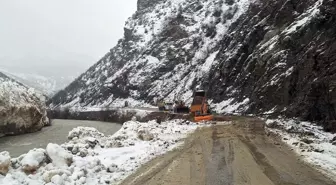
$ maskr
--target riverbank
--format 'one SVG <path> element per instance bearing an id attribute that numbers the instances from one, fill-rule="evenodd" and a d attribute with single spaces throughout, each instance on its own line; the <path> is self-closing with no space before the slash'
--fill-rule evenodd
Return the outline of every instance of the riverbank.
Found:
<path id="1" fill-rule="evenodd" d="M 100 121 L 107 122 L 111 122 L 123 124 L 125 122 L 132 120 L 136 120 L 142 122 L 147 122 L 151 120 L 155 120 L 164 121 L 175 119 L 190 119 L 190 114 L 175 114 L 167 112 L 161 112 L 156 109 L 124 108 L 119 108 L 121 109 L 106 110 L 86 111 L 78 112 L 51 110 L 48 111 L 48 117 L 51 119 L 60 119 L 81 120 Z"/>
<path id="2" fill-rule="evenodd" d="M 46 149 L 38 149 L 32 150 L 26 154 L 19 157 L 10 159 L 11 163 L 8 167 L 9 171 L 0 176 L 0 184 L 34 184 L 38 185 L 51 184 L 62 184 L 66 185 L 83 184 L 93 185 L 104 184 L 118 184 L 126 177 L 131 174 L 143 164 L 155 158 L 156 157 L 174 149 L 183 143 L 183 139 L 196 130 L 200 126 L 186 120 L 174 120 L 160 123 L 153 121 L 143 123 L 132 121 L 126 122 L 118 132 L 111 136 L 106 136 L 95 129 L 91 128 L 80 127 L 73 130 L 68 134 L 69 141 L 61 146 L 52 144 L 49 144 Z M 8 159 L 8 154 L 4 153 L 3 159 Z"/>
<path id="3" fill-rule="evenodd" d="M 89 127 L 93 127 L 101 132 L 106 135 L 111 135 L 117 132 L 123 125 L 116 123 L 112 123 L 93 121 L 64 120 L 53 120 L 53 126 L 45 127 L 40 131 L 33 133 L 26 134 L 14 136 L 7 136 L 0 139 L 0 152 L 5 151 L 9 151 L 12 157 L 17 157 L 25 153 L 34 148 L 44 148 L 50 143 L 62 144 L 68 141 L 67 138 L 69 132 L 73 129 L 79 126 Z"/>

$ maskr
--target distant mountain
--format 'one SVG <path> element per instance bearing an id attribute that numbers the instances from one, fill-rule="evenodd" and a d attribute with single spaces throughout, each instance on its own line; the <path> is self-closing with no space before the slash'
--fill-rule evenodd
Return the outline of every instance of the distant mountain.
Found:
<path id="1" fill-rule="evenodd" d="M 326 127 L 336 127 L 336 78 L 335 74 L 336 66 L 336 1 L 328 0 L 297 0 L 293 1 L 283 0 L 196 0 L 138 0 L 138 10 L 126 23 L 124 37 L 99 61 L 62 91 L 56 94 L 52 99 L 50 107 L 55 108 L 61 106 L 93 106 L 110 105 L 117 101 L 129 99 L 140 101 L 151 102 L 157 97 L 163 97 L 172 100 L 177 98 L 189 101 L 194 89 L 198 86 L 208 91 L 208 96 L 217 112 L 226 112 L 231 113 L 280 115 L 290 117 L 299 117 L 306 120 L 323 122 Z"/>
<path id="2" fill-rule="evenodd" d="M 29 88 L 0 72 L 0 134 L 11 135 L 20 134 L 30 132 L 34 132 L 39 130 L 48 123 L 47 115 L 46 111 L 45 98 L 42 94 L 37 92 L 33 89 Z"/>
<path id="3" fill-rule="evenodd" d="M 68 77 L 44 76 L 36 74 L 32 74 L 28 73 L 27 74 L 23 73 L 13 73 L 6 71 L 1 71 L 4 73 L 8 76 L 26 85 L 27 86 L 34 88 L 44 94 L 50 97 L 51 97 L 60 90 L 64 88 L 68 85 L 74 80 L 73 76 Z"/>

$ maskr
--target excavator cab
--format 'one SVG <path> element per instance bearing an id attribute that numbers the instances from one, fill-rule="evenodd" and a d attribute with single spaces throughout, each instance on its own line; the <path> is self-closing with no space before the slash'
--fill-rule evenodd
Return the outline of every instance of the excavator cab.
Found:
<path id="1" fill-rule="evenodd" d="M 212 116 L 209 110 L 209 106 L 207 102 L 206 96 L 206 92 L 202 90 L 197 90 L 199 91 L 195 91 L 193 101 L 190 110 L 191 114 L 196 122 L 203 121 L 209 121 L 213 120 L 213 114 Z"/>

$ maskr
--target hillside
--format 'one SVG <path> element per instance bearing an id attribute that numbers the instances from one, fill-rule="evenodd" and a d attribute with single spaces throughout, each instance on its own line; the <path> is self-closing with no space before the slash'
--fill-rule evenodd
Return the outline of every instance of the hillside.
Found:
<path id="1" fill-rule="evenodd" d="M 252 1 L 248 0 L 138 0 L 138 11 L 126 22 L 124 38 L 99 61 L 62 91 L 55 95 L 50 103 L 50 108 L 56 108 L 61 106 L 84 107 L 95 107 L 112 106 L 124 100 L 134 100 L 140 103 L 150 103 L 157 97 L 164 97 L 172 100 L 177 98 L 189 101 L 195 88 L 200 87 L 207 90 L 209 99 L 217 112 L 252 114 L 260 115 L 265 114 L 277 116 L 299 117 L 305 120 L 322 122 L 327 130 L 335 129 L 334 121 L 336 117 L 335 107 L 336 95 L 335 81 L 336 59 L 336 2 L 331 0 L 256 0 Z"/>
<path id="2" fill-rule="evenodd" d="M 28 88 L 20 83 L 8 77 L 2 73 L 0 73 L 0 135 L 13 135 L 25 133 L 34 132 L 39 130 L 48 123 L 48 119 L 46 115 L 46 109 L 45 100 L 43 96 L 31 88 Z"/>

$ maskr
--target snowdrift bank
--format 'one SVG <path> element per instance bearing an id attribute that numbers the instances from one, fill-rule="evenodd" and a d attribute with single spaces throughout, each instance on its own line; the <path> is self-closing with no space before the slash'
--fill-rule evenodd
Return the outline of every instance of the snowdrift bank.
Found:
<path id="1" fill-rule="evenodd" d="M 175 148 L 182 144 L 182 139 L 197 129 L 197 125 L 188 121 L 182 120 L 173 120 L 160 124 L 154 121 L 143 123 L 132 121 L 126 122 L 118 132 L 111 136 L 106 136 L 93 128 L 79 127 L 72 130 L 68 136 L 69 141 L 61 146 L 54 144 L 49 144 L 46 149 L 35 149 L 17 158 L 11 159 L 9 167 L 8 162 L 10 158 L 8 153 L 0 153 L 0 164 L 7 164 L 9 171 L 4 168 L 2 176 L 0 172 L 0 184 L 9 185 L 24 184 L 43 185 L 41 184 L 55 185 L 65 185 L 86 184 L 90 185 L 105 184 L 118 184 L 125 178 L 142 165 L 155 157 Z"/>
<path id="2" fill-rule="evenodd" d="M 281 136 L 284 142 L 288 144 L 294 150 L 303 157 L 306 162 L 319 167 L 323 173 L 332 178 L 335 179 L 336 173 L 336 134 L 332 134 L 324 131 L 322 127 L 313 124 L 308 122 L 302 122 L 294 120 L 270 119 L 266 121 L 267 130 L 273 133 L 275 133 Z"/>

